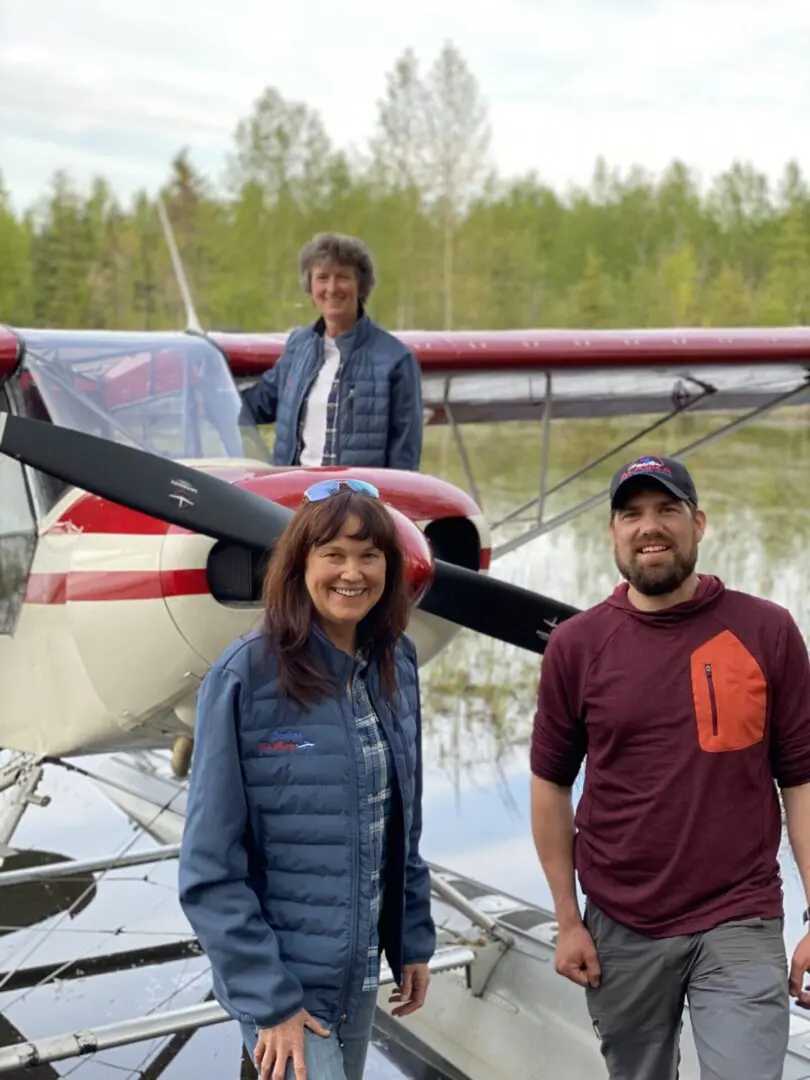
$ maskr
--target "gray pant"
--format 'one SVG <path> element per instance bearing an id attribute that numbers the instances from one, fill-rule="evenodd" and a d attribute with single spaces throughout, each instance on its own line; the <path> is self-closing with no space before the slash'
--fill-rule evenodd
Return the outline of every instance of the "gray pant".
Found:
<path id="1" fill-rule="evenodd" d="M 691 1022 L 703 1080 L 781 1080 L 789 1034 L 788 966 L 782 932 L 784 920 L 751 918 L 731 921 L 702 933 L 653 940 L 622 927 L 588 902 L 584 920 L 595 943 L 602 973 L 600 987 L 586 990 L 587 1005 L 612 1080 L 678 1080 L 679 1048 L 684 1004 L 688 1000 Z"/>

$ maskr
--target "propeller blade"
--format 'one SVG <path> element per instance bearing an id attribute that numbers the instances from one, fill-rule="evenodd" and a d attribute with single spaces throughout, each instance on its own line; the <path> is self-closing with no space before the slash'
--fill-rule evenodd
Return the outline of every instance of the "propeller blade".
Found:
<path id="1" fill-rule="evenodd" d="M 40 421 L 0 412 L 0 452 L 67 483 L 160 520 L 219 540 L 237 543 L 261 552 L 271 549 L 294 511 L 215 477 L 150 453 Z M 577 609 L 542 595 L 453 564 L 436 559 L 434 581 L 418 606 L 423 610 L 477 632 L 542 655 L 550 633 L 557 624 L 577 613 Z"/>
<path id="2" fill-rule="evenodd" d="M 235 542 L 263 552 L 272 547 L 292 514 L 291 510 L 217 478 L 159 456 L 46 422 L 0 413 L 0 452 L 67 483 L 163 521 L 220 540 Z"/>
<path id="3" fill-rule="evenodd" d="M 434 580 L 419 605 L 420 609 L 482 634 L 539 654 L 544 653 L 552 628 L 579 612 L 576 608 L 523 588 L 499 580 L 478 572 L 436 559 Z"/>

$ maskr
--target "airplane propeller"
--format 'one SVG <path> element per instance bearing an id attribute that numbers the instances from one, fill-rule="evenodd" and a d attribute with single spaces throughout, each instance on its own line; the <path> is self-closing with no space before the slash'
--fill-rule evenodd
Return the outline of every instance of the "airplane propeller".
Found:
<path id="1" fill-rule="evenodd" d="M 173 525 L 223 541 L 229 541 L 263 552 L 272 549 L 294 511 L 218 478 L 151 453 L 43 422 L 0 412 L 0 452 L 71 485 Z M 577 612 L 576 608 L 469 569 L 436 559 L 434 580 L 419 604 L 420 609 L 485 635 L 542 654 L 552 628 Z"/>

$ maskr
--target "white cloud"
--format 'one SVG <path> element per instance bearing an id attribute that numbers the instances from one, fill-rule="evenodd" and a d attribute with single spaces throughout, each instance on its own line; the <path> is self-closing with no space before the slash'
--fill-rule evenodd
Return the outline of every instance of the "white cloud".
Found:
<path id="1" fill-rule="evenodd" d="M 598 153 L 623 169 L 637 162 L 658 171 L 677 155 L 709 177 L 739 158 L 749 159 L 776 178 L 792 156 L 810 172 L 810 67 L 810 6 L 803 0 L 646 0 L 499 0 L 497 7 L 460 0 L 410 0 L 409 4 L 381 5 L 375 0 L 357 0 L 348 8 L 318 0 L 302 0 L 279 11 L 262 0 L 230 0 L 225 10 L 216 0 L 150 0 L 113 5 L 104 0 L 6 0 L 0 20 L 0 125 L 0 166 L 17 203 L 25 203 L 42 191 L 52 170 L 63 166 L 85 183 L 94 172 L 104 171 L 123 192 L 163 181 L 171 154 L 187 143 L 199 165 L 218 176 L 237 124 L 267 84 L 318 109 L 336 144 L 365 146 L 386 74 L 406 46 L 412 45 L 425 67 L 450 38 L 469 62 L 491 107 L 494 157 L 503 174 L 535 169 L 556 186 L 589 180 Z"/>

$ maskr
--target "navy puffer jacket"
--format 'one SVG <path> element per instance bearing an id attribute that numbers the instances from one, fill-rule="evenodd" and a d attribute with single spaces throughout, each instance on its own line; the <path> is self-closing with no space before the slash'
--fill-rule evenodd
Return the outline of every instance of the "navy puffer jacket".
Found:
<path id="1" fill-rule="evenodd" d="M 352 467 L 384 467 L 414 471 L 419 469 L 423 440 L 423 418 L 420 368 L 412 352 L 396 337 L 379 327 L 365 312 L 352 329 L 334 340 L 345 366 L 341 378 L 337 414 L 337 464 Z M 242 392 L 243 400 L 257 424 L 276 424 L 272 464 L 282 466 L 299 464 L 304 403 L 324 361 L 323 318 L 315 323 L 292 331 L 283 354 L 255 385 Z"/>
<path id="2" fill-rule="evenodd" d="M 362 989 L 370 932 L 368 875 L 362 874 L 370 814 L 362 793 L 363 753 L 348 695 L 338 694 L 304 710 L 279 692 L 276 660 L 259 631 L 233 644 L 210 669 L 200 688 L 188 807 L 179 865 L 180 903 L 212 966 L 214 996 L 233 1018 L 261 1027 L 275 1026 L 303 1007 L 329 1024 L 353 1015 Z M 376 664 L 368 665 L 368 693 L 393 750 L 396 779 L 379 942 L 398 983 L 404 963 L 427 963 L 435 950 L 435 928 L 431 917 L 429 869 L 420 855 L 422 770 L 419 683 L 415 649 L 409 638 L 402 637 L 397 652 L 398 693 L 393 703 L 386 705 Z M 315 629 L 310 642 L 316 656 L 341 687 L 346 686 L 356 662 Z"/>

